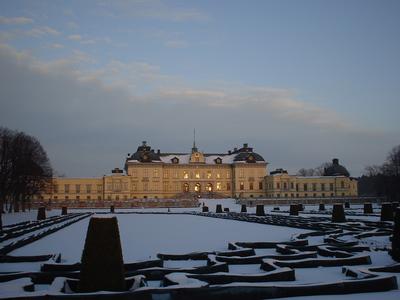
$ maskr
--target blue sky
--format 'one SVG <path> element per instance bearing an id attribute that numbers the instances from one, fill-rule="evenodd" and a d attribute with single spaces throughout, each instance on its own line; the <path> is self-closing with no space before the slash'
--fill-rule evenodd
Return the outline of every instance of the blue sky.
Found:
<path id="1" fill-rule="evenodd" d="M 0 1 L 0 75 L 3 80 L 0 93 L 0 125 L 25 131 L 35 135 L 42 141 L 57 172 L 71 176 L 99 176 L 115 166 L 121 166 L 125 154 L 133 151 L 144 138 L 163 151 L 182 151 L 190 149 L 193 126 L 197 129 L 200 149 L 213 152 L 224 151 L 248 141 L 270 164 L 270 169 L 282 167 L 294 172 L 302 167 L 315 167 L 337 155 L 355 176 L 360 175 L 366 165 L 382 163 L 388 151 L 399 142 L 400 44 L 400 1 L 166 1 L 150 0 L 146 1 Z"/>

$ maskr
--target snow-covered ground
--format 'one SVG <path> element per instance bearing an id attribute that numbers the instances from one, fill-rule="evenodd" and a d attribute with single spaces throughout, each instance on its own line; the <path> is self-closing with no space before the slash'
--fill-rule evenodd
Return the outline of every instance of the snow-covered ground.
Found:
<path id="1" fill-rule="evenodd" d="M 118 219 L 124 259 L 125 262 L 155 258 L 157 253 L 171 253 L 175 254 L 202 251 L 214 251 L 227 250 L 228 242 L 243 241 L 288 241 L 294 234 L 306 232 L 306 230 L 284 227 L 189 215 L 165 214 L 118 214 L 114 214 Z M 62 262 L 73 263 L 80 261 L 89 219 L 88 217 L 59 231 L 14 251 L 9 255 L 36 255 L 62 253 Z M 296 284 L 315 283 L 343 280 L 345 279 L 340 267 L 324 268 L 296 269 Z M 358 300 L 382 298 L 387 299 L 400 299 L 399 289 L 387 292 L 378 293 L 304 297 L 290 298 L 298 300 L 308 299 L 315 300 L 348 299 L 354 299 Z M 41 263 L 0 263 L 0 272 L 13 271 L 39 271 Z M 210 211 L 215 211 L 216 205 L 220 204 L 235 212 L 240 212 L 241 206 L 231 199 L 201 199 L 200 202 L 208 206 Z M 2 215 L 4 224 L 12 224 L 24 221 L 36 219 L 36 209 L 30 212 L 7 214 Z M 369 251 L 374 266 L 388 265 L 394 263 L 386 251 Z M 247 265 L 229 265 L 229 271 L 233 273 L 258 273 L 263 272 L 256 263 Z M 163 267 L 194 267 L 205 265 L 207 261 L 166 261 Z M 380 247 L 390 244 L 389 237 L 373 237 L 362 240 L 362 244 Z M 136 211 L 141 212 L 167 212 L 167 208 L 137 209 L 120 209 L 116 208 L 116 212 Z M 330 215 L 322 215 L 306 214 L 312 210 L 318 210 L 318 206 L 305 206 L 305 213 L 299 213 L 304 217 L 320 216 L 330 218 Z M 197 208 L 171 208 L 170 212 L 180 212 L 201 211 L 201 206 Z M 256 249 L 256 255 L 276 254 L 275 249 Z M 378 216 L 350 216 L 351 219 L 379 220 Z M 69 210 L 75 212 L 89 211 L 94 212 L 109 212 L 109 209 Z M 309 239 L 311 243 L 322 243 L 323 237 L 314 237 Z M 60 215 L 60 210 L 46 211 L 47 216 Z M 352 210 L 362 212 L 362 205 L 352 205 Z M 273 213 L 274 206 L 265 206 L 266 213 Z M 248 213 L 255 213 L 255 208 L 247 207 Z M 280 206 L 281 211 L 288 210 L 289 206 Z M 108 217 L 113 215 L 98 214 L 97 216 Z M 326 210 L 330 210 L 332 206 L 326 204 Z M 278 213 L 282 215 L 288 215 L 288 213 Z M 158 285 L 154 281 L 151 285 Z M 397 277 L 400 284 L 400 276 Z M 376 207 L 374 212 L 378 212 Z M 0 298 L 2 293 L 0 288 Z"/>

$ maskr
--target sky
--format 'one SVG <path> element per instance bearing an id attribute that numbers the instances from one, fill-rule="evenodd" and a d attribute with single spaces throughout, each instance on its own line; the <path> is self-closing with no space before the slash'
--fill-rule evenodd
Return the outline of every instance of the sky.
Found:
<path id="1" fill-rule="evenodd" d="M 23 131 L 38 138 L 47 152 L 56 174 L 74 177 L 96 177 L 109 173 L 113 167 L 123 167 L 127 153 L 133 153 L 144 139 L 154 148 L 166 152 L 189 152 L 193 142 L 193 129 L 196 128 L 196 145 L 203 152 L 224 152 L 247 143 L 269 163 L 268 169 L 283 168 L 294 174 L 301 168 L 313 168 L 337 156 L 354 177 L 361 175 L 367 165 L 383 164 L 388 152 L 400 142 L 400 54 L 400 1 L 381 0 L 293 1 L 282 0 L 250 1 L 163 1 L 159 0 L 73 1 L 14 1 L 0 1 L 0 126 Z"/>

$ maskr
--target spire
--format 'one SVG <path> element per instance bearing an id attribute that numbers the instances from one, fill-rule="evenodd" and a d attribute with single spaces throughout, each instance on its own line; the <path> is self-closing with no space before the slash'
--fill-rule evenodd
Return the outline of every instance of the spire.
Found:
<path id="1" fill-rule="evenodd" d="M 197 152 L 198 152 L 198 150 L 195 143 L 195 136 L 196 138 L 195 133 L 195 129 L 194 127 L 193 134 L 193 142 L 192 153 Z"/>

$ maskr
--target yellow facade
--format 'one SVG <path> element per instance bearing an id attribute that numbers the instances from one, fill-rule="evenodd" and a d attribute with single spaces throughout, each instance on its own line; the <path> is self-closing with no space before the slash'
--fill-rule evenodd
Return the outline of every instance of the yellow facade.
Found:
<path id="1" fill-rule="evenodd" d="M 357 184 L 357 180 L 353 178 L 345 176 L 302 176 L 290 175 L 284 172 L 282 172 L 265 177 L 266 193 L 267 198 L 299 198 L 316 197 L 320 198 L 329 197 L 354 197 L 358 196 Z"/>
<path id="2" fill-rule="evenodd" d="M 315 176 L 309 177 L 289 175 L 285 171 L 279 172 L 273 171 L 271 175 L 267 175 L 267 163 L 262 156 L 254 152 L 252 148 L 245 144 L 239 149 L 235 149 L 226 153 L 209 154 L 198 151 L 194 144 L 191 153 L 162 153 L 153 149 L 144 142 L 136 152 L 126 158 L 124 171 L 117 168 L 109 175 L 97 178 L 54 178 L 52 187 L 42 194 L 41 199 L 47 201 L 71 201 L 80 203 L 89 202 L 93 204 L 100 201 L 127 201 L 137 199 L 188 199 L 198 197 L 221 198 L 296 198 L 319 197 L 342 197 L 357 196 L 357 180 L 346 176 Z M 336 158 L 333 164 L 334 170 L 342 170 Z"/>

